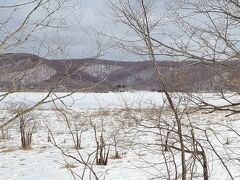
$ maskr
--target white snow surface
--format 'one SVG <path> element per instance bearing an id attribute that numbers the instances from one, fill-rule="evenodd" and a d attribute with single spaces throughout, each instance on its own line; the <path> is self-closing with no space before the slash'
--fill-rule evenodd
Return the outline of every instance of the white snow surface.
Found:
<path id="1" fill-rule="evenodd" d="M 166 100 L 164 93 L 154 92 L 140 91 L 135 92 L 120 92 L 98 93 L 73 93 L 75 94 L 67 93 L 53 93 L 44 101 L 50 101 L 54 99 L 55 104 L 59 106 L 66 106 L 73 109 L 86 109 L 109 108 L 123 108 L 128 107 L 137 108 L 152 107 L 153 105 L 158 106 L 163 105 Z M 23 103 L 29 105 L 33 105 L 47 96 L 47 93 L 37 93 L 21 92 L 13 93 L 7 96 L 7 97 L 0 101 L 0 107 L 4 107 L 8 104 L 15 103 Z M 229 103 L 221 98 L 221 94 L 211 93 L 204 93 L 198 94 L 194 93 L 190 95 L 197 98 L 203 99 L 212 104 L 217 105 L 224 105 Z M 189 102 L 188 94 L 176 93 L 172 93 L 173 98 L 178 104 L 179 97 L 185 97 L 188 102 L 188 105 L 193 106 L 194 104 L 190 101 L 198 101 L 191 97 Z M 239 96 L 235 96 L 235 93 L 226 93 L 225 96 L 233 102 L 236 102 L 240 100 Z M 55 105 L 51 102 L 44 104 L 40 107 L 47 109 Z M 5 93 L 0 93 L 1 94 Z"/>
<path id="2" fill-rule="evenodd" d="M 163 102 L 163 94 L 156 92 L 146 92 L 142 91 L 140 92 L 119 92 L 113 93 L 115 92 L 103 93 L 75 93 L 71 95 L 71 93 L 57 93 L 51 94 L 49 98 L 48 97 L 46 101 L 58 98 L 62 100 L 56 100 L 55 103 L 59 106 L 63 106 L 65 105 L 70 108 L 79 109 L 85 109 L 108 108 L 124 108 L 126 105 L 130 107 L 142 107 L 152 106 L 153 104 L 157 105 L 161 105 Z M 14 93 L 9 95 L 2 101 L 0 101 L 0 106 L 4 106 L 11 103 L 19 103 L 21 102 L 29 105 L 33 105 L 37 102 L 46 97 L 47 93 L 21 93 L 17 92 L 19 93 Z M 48 103 L 41 106 L 47 108 L 53 106 L 53 103 Z"/>
<path id="3" fill-rule="evenodd" d="M 146 147 L 151 147 L 150 144 L 154 142 L 158 142 L 159 137 L 155 137 L 154 133 L 143 132 L 139 134 L 132 130 L 125 128 L 119 130 L 117 122 L 126 121 L 130 128 L 132 122 L 128 118 L 126 113 L 118 110 L 125 107 L 144 108 L 148 108 L 153 106 L 160 106 L 164 104 L 165 97 L 162 93 L 156 92 L 143 92 L 103 93 L 76 93 L 69 97 L 64 98 L 55 102 L 58 106 L 62 107 L 66 106 L 75 112 L 83 114 L 82 118 L 88 113 L 92 114 L 93 120 L 97 125 L 104 121 L 105 133 L 106 139 L 111 139 L 114 132 L 119 132 L 121 138 L 121 142 L 119 146 L 119 151 L 121 154 L 121 159 L 109 159 L 108 166 L 98 166 L 94 165 L 94 169 L 101 179 L 112 180 L 136 180 L 159 179 L 156 175 L 160 173 L 164 165 L 148 166 L 163 160 L 161 153 L 157 153 L 158 147 L 151 153 Z M 0 180 L 70 180 L 74 179 L 70 170 L 81 175 L 83 171 L 83 167 L 76 161 L 63 155 L 59 149 L 47 141 L 48 130 L 46 125 L 50 128 L 58 145 L 66 152 L 76 157 L 79 157 L 77 152 L 73 147 L 73 141 L 71 135 L 64 119 L 59 113 L 55 111 L 53 103 L 46 103 L 33 112 L 37 122 L 37 128 L 33 136 L 33 142 L 32 149 L 27 151 L 20 148 L 20 140 L 19 123 L 17 122 L 9 127 L 9 131 L 10 139 L 0 140 Z M 208 114 L 196 113 L 192 118 L 194 126 L 205 128 L 213 128 L 219 138 L 217 140 L 214 135 L 209 135 L 214 146 L 223 157 L 223 161 L 227 157 L 230 152 L 233 158 L 239 158 L 240 150 L 240 138 L 226 127 L 217 125 L 219 123 L 227 125 L 240 132 L 240 125 L 238 116 L 231 116 L 226 119 L 224 111 L 219 113 Z M 0 102 L 0 124 L 4 119 L 8 117 L 8 105 L 14 103 L 24 103 L 31 106 L 46 96 L 46 93 L 15 93 L 8 96 Z M 220 162 L 212 152 L 209 152 L 209 169 L 210 179 L 221 179 L 225 180 L 229 179 L 228 174 Z M 88 127 L 88 129 L 83 133 L 82 142 L 83 149 L 78 150 L 87 159 L 86 152 L 92 152 L 95 147 L 95 143 L 92 129 Z M 227 104 L 227 102 L 219 99 L 219 94 L 204 93 L 200 96 L 211 103 L 217 105 Z M 234 174 L 234 179 L 240 179 L 239 165 L 229 162 L 230 171 Z M 228 139 L 230 143 L 228 147 L 231 151 L 222 148 L 219 139 L 224 142 Z M 64 97 L 67 93 L 52 94 L 48 101 L 57 97 Z M 233 101 L 237 101 L 233 93 L 225 94 Z M 65 167 L 67 163 L 76 165 L 76 167 L 69 169 Z M 174 98 L 176 102 L 179 100 L 179 95 L 176 93 Z M 110 157 L 114 152 L 114 148 L 111 148 Z M 90 179 L 87 175 L 83 179 Z M 147 146 L 145 147 L 141 145 L 138 144 L 143 144 Z M 201 131 L 197 135 L 201 136 Z M 90 174 L 87 169 L 86 174 Z M 71 112 L 68 116 L 72 117 Z M 194 179 L 202 179 L 197 177 Z M 101 113 L 98 112 L 101 108 Z"/>

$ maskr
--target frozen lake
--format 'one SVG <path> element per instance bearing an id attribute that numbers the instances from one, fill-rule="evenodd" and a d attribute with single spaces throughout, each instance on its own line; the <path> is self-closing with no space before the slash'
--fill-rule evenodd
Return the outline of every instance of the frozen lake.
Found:
<path id="1" fill-rule="evenodd" d="M 54 106 L 54 103 L 59 107 L 64 106 L 74 109 L 85 109 L 108 108 L 122 108 L 126 107 L 137 108 L 143 108 L 150 107 L 154 105 L 159 106 L 163 105 L 166 99 L 163 93 L 155 92 L 140 91 L 136 92 L 120 92 L 98 93 L 75 93 L 70 95 L 69 93 L 56 93 L 52 94 L 44 100 L 44 104 L 40 108 L 50 108 Z M 0 107 L 3 108 L 8 105 L 18 103 L 22 103 L 26 104 L 30 106 L 35 104 L 43 99 L 47 96 L 47 93 L 18 92 L 8 95 L 7 97 L 0 101 Z M 192 106 L 193 104 L 189 101 L 198 101 L 199 99 L 203 99 L 208 102 L 217 105 L 228 104 L 228 102 L 221 99 L 221 95 L 213 93 L 207 93 L 195 94 L 197 93 L 191 94 L 173 93 L 175 103 L 178 103 L 181 96 L 181 101 L 184 105 L 188 101 L 187 105 Z M 225 96 L 232 101 L 235 102 L 239 101 L 239 98 L 232 93 L 225 94 Z M 193 96 L 198 98 L 198 100 L 194 100 Z M 53 99 L 55 103 L 51 102 Z"/>
<path id="2" fill-rule="evenodd" d="M 127 92 L 115 93 L 111 92 L 107 93 L 75 93 L 71 95 L 68 93 L 61 93 L 51 94 L 44 102 L 50 101 L 54 99 L 55 104 L 59 106 L 64 106 L 64 103 L 68 108 L 79 109 L 85 109 L 108 108 L 120 108 L 128 106 L 137 108 L 138 107 L 147 107 L 153 105 L 162 105 L 164 97 L 162 93 L 156 92 L 146 92 L 143 91 L 139 92 Z M 0 107 L 6 106 L 6 104 L 17 103 L 23 103 L 29 105 L 33 105 L 39 101 L 46 97 L 47 93 L 14 93 L 10 95 L 0 102 Z M 48 108 L 55 105 L 52 102 L 43 104 L 43 108 Z"/>

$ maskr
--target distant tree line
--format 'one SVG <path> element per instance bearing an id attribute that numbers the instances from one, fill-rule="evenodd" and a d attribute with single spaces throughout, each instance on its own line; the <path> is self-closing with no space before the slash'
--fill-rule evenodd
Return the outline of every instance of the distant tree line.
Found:
<path id="1" fill-rule="evenodd" d="M 123 84 L 124 85 L 118 84 L 112 88 L 112 91 L 117 91 L 122 92 L 126 91 L 127 87 L 127 85 Z"/>

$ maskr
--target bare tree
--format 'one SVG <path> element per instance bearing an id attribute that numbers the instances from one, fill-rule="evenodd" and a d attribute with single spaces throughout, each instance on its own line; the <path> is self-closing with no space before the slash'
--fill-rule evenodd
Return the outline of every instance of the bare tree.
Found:
<path id="1" fill-rule="evenodd" d="M 171 95 L 166 88 L 164 78 L 157 65 L 157 62 L 155 48 L 155 42 L 152 40 L 151 35 L 155 27 L 158 27 L 160 21 L 155 21 L 151 19 L 152 11 L 151 11 L 156 1 L 137 1 L 131 2 L 127 0 L 119 0 L 116 2 L 110 2 L 110 6 L 117 21 L 121 23 L 126 25 L 134 31 L 138 37 L 140 42 L 142 43 L 142 48 L 137 48 L 137 45 L 130 47 L 131 52 L 142 56 L 142 52 L 146 55 L 146 59 L 151 63 L 156 72 L 156 75 L 159 81 L 160 87 L 163 91 L 166 97 L 170 107 L 174 113 L 175 119 L 177 124 L 180 147 L 181 154 L 182 172 L 182 179 L 186 180 L 187 176 L 186 157 L 184 148 L 185 148 L 182 132 L 182 127 L 180 115 L 178 111 L 173 102 Z M 129 47 L 122 44 L 123 48 Z"/>
<path id="2" fill-rule="evenodd" d="M 72 121 L 75 121 L 73 122 L 75 129 L 76 144 L 76 148 L 79 149 L 83 148 L 82 145 L 82 134 L 86 131 L 88 130 L 87 123 L 88 125 L 88 117 L 86 115 L 82 114 L 78 114 L 76 115 L 75 115 Z"/>
<path id="3" fill-rule="evenodd" d="M 208 179 L 208 170 L 207 159 L 204 147 L 197 139 L 195 133 L 196 129 L 191 120 L 186 125 L 182 118 L 188 114 L 188 108 L 183 108 L 179 105 L 185 101 L 180 97 L 179 102 L 174 101 L 174 93 L 169 92 L 166 85 L 166 81 L 164 76 L 160 70 L 158 63 L 159 58 L 168 58 L 174 60 L 193 60 L 205 63 L 208 67 L 213 69 L 218 77 L 220 77 L 221 81 L 228 84 L 238 92 L 237 86 L 232 83 L 231 79 L 224 77 L 218 70 L 216 66 L 223 66 L 236 72 L 239 71 L 229 64 L 222 60 L 235 60 L 237 56 L 238 38 L 233 41 L 236 28 L 238 24 L 237 20 L 233 18 L 233 14 L 228 14 L 229 10 L 235 11 L 238 7 L 236 1 L 210 1 L 198 1 L 194 2 L 186 1 L 174 1 L 172 8 L 168 11 L 177 16 L 171 18 L 168 13 L 164 14 L 159 18 L 157 8 L 161 4 L 159 1 L 149 0 L 138 0 L 134 1 L 124 0 L 110 1 L 110 6 L 116 22 L 125 25 L 130 32 L 134 34 L 131 39 L 127 38 L 122 40 L 117 37 L 112 37 L 119 42 L 117 48 L 121 49 L 138 56 L 147 61 L 152 65 L 159 83 L 160 88 L 164 93 L 168 107 L 172 111 L 175 123 L 171 124 L 166 124 L 166 129 L 164 141 L 165 146 L 164 150 L 174 149 L 181 151 L 181 179 L 187 179 L 188 175 L 193 173 L 186 158 L 188 153 L 193 155 L 189 164 L 195 164 L 196 160 L 204 160 L 201 162 L 203 171 L 202 175 L 204 179 Z M 239 103 L 234 103 L 233 99 L 226 98 L 225 93 L 221 93 L 222 99 L 229 104 L 222 106 L 217 106 L 193 95 L 189 98 L 197 100 L 196 104 L 200 104 L 199 109 L 226 110 L 228 110 L 236 113 L 237 110 L 233 110 L 233 107 L 237 107 Z M 179 143 L 180 147 L 165 145 L 169 143 L 169 135 L 175 127 L 178 138 L 176 143 Z M 224 161 L 220 161 L 228 173 L 230 178 L 234 179 Z M 218 154 L 214 149 L 211 143 L 208 139 L 208 134 L 205 134 L 206 138 L 211 147 L 212 151 Z M 164 32 L 164 27 L 177 27 L 168 30 L 170 32 Z M 190 131 L 183 130 L 186 126 L 190 128 Z M 225 17 L 224 22 L 220 21 L 221 17 Z M 193 149 L 192 151 L 187 148 L 190 145 Z M 155 128 L 151 126 L 145 129 Z M 195 153 L 199 155 L 194 157 Z M 223 158 L 217 155 L 219 159 Z M 195 21 L 198 17 L 199 21 Z M 160 39 L 165 35 L 164 39 Z"/>
<path id="4" fill-rule="evenodd" d="M 79 9 L 81 5 L 79 0 L 71 0 L 66 2 L 65 0 L 25 0 L 22 2 L 12 2 L 8 1 L 0 3 L 0 12 L 5 15 L 1 17 L 0 30 L 1 40 L 0 44 L 1 60 L 1 65 L 0 72 L 2 75 L 0 79 L 0 83 L 7 84 L 7 89 L 0 89 L 5 92 L 0 94 L 0 101 L 2 102 L 15 92 L 22 91 L 26 91 L 25 84 L 30 81 L 31 82 L 35 80 L 34 84 L 38 87 L 39 79 L 45 80 L 54 75 L 56 72 L 49 71 L 42 59 L 34 55 L 28 55 L 16 54 L 17 58 L 12 56 L 11 52 L 21 52 L 25 49 L 31 49 L 31 47 L 35 47 L 34 52 L 39 54 L 42 56 L 62 58 L 68 57 L 66 48 L 69 47 L 70 38 L 62 37 L 62 34 L 67 30 L 74 26 L 75 28 L 80 27 L 79 24 L 81 17 L 74 15 L 79 15 Z M 89 60 L 88 62 L 82 64 L 81 67 L 75 67 L 70 63 L 63 65 L 65 71 L 53 83 L 45 85 L 43 91 L 46 92 L 44 97 L 24 111 L 21 112 L 22 115 L 29 112 L 43 104 L 44 104 L 70 96 L 75 92 L 83 90 L 81 89 L 75 89 L 70 93 L 61 97 L 54 92 L 61 90 L 61 85 L 65 80 L 79 72 L 84 70 L 93 61 Z M 18 114 L 17 116 L 0 123 L 1 128 L 8 126 L 18 118 Z M 97 54 L 91 59 L 97 59 L 101 54 L 101 49 L 99 46 Z M 97 85 L 92 85 L 94 86 L 84 88 L 88 89 Z"/>
<path id="5" fill-rule="evenodd" d="M 31 113 L 29 113 L 22 115 L 19 116 L 19 125 L 21 141 L 21 148 L 24 150 L 29 150 L 31 149 L 32 139 L 33 134 L 36 130 L 36 128 L 37 120 L 36 122 L 37 117 L 35 113 L 34 116 L 32 111 Z M 10 113 L 14 115 L 17 114 L 19 114 L 26 109 L 27 109 L 27 106 L 21 103 L 19 104 L 12 104 L 10 108 L 9 109 Z"/>
<path id="6" fill-rule="evenodd" d="M 35 69 L 43 67 L 41 60 L 36 63 L 32 62 L 28 58 L 20 57 L 26 65 L 33 68 L 25 70 L 21 67 L 19 71 L 11 72 L 15 69 L 19 69 L 20 64 L 11 58 L 10 54 L 5 54 L 7 53 L 23 51 L 21 50 L 24 48 L 33 46 L 38 47 L 36 52 L 40 53 L 44 51 L 53 54 L 53 48 L 51 51 L 48 46 L 49 42 L 46 41 L 50 39 L 51 32 L 58 32 L 70 26 L 66 22 L 68 16 L 73 13 L 73 4 L 75 4 L 74 8 L 79 8 L 79 2 L 74 0 L 70 2 L 66 3 L 66 1 L 60 0 L 26 0 L 18 3 L 7 1 L 0 3 L 0 12 L 4 15 L 1 17 L 0 30 L 1 39 L 0 43 L 1 63 L 1 67 L 0 71 L 3 75 L 1 78 L 1 83 L 4 83 L 6 79 L 7 81 L 12 82 L 7 89 L 0 89 L 6 91 L 0 95 L 0 100 L 1 102 L 15 92 L 24 90 L 21 87 L 24 82 L 29 80 Z M 49 87 L 49 93 L 42 99 L 34 105 L 23 111 L 20 113 L 22 114 L 26 113 L 39 106 L 43 102 L 48 99 L 53 91 L 66 76 L 64 74 L 53 87 Z M 19 117 L 15 116 L 12 120 L 6 121 L 0 126 L 3 128 Z M 56 43 L 56 48 L 63 51 L 64 46 L 58 47 L 61 45 Z M 63 13 L 66 16 L 62 16 Z"/>
<path id="7" fill-rule="evenodd" d="M 93 123 L 91 119 L 90 121 L 91 125 L 94 131 L 94 135 L 96 144 L 96 156 L 95 154 L 96 164 L 99 165 L 107 165 L 109 156 L 110 146 L 111 145 L 107 145 L 104 138 L 103 134 L 104 130 L 103 119 L 101 122 L 101 130 L 100 135 L 98 135 L 97 130 L 97 128 L 96 124 Z M 99 136 L 99 138 L 97 137 Z"/>

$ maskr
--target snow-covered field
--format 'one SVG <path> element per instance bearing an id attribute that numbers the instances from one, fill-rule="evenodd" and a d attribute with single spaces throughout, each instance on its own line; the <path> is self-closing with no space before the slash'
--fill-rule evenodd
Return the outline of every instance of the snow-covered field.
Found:
<path id="1" fill-rule="evenodd" d="M 81 109 L 111 108 L 125 108 L 126 106 L 136 108 L 152 107 L 154 105 L 159 106 L 163 105 L 165 99 L 166 99 L 163 93 L 142 91 L 138 91 L 136 92 L 124 92 L 118 93 L 120 92 L 98 93 L 73 93 L 75 94 L 67 93 L 58 93 L 52 94 L 43 102 L 49 102 L 47 101 L 55 100 L 54 102 L 59 106 L 65 106 L 65 105 L 69 108 L 78 110 Z M 19 93 L 14 93 L 9 95 L 4 98 L 0 98 L 0 107 L 3 108 L 8 104 L 15 103 L 19 103 L 21 102 L 28 105 L 32 105 L 46 97 L 49 94 L 45 93 L 21 93 L 17 92 Z M 196 94 L 194 93 L 190 95 L 202 98 L 213 104 L 218 105 L 227 104 L 229 103 L 221 99 L 221 94 L 206 93 Z M 225 95 L 227 99 L 231 99 L 233 101 L 239 101 L 239 96 L 236 97 L 234 93 L 226 93 Z M 46 103 L 41 106 L 42 108 L 49 109 L 55 105 L 51 102 L 50 103 Z M 176 99 L 176 103 L 180 97 L 182 97 L 182 94 L 174 93 L 174 99 Z M 0 93 L 1 96 L 5 93 Z"/>
<path id="2" fill-rule="evenodd" d="M 50 94 L 52 95 L 45 100 L 49 101 L 53 99 L 56 99 L 55 103 L 59 106 L 63 106 L 65 105 L 70 108 L 78 110 L 81 109 L 85 109 L 108 108 L 123 108 L 127 105 L 131 107 L 147 107 L 153 104 L 161 105 L 163 102 L 163 94 L 156 92 L 147 92 L 142 91 L 138 92 L 131 92 L 115 93 L 111 92 L 107 93 L 75 93 L 71 95 L 68 93 L 62 93 Z M 4 107 L 5 104 L 22 102 L 29 105 L 32 105 L 39 101 L 47 96 L 47 93 L 14 93 L 9 95 L 2 101 L 0 101 L 0 106 Z M 52 103 L 42 104 L 42 108 L 48 109 L 55 105 Z"/>
<path id="3" fill-rule="evenodd" d="M 174 119 L 169 109 L 161 109 L 164 99 L 163 94 L 155 92 L 127 92 L 123 93 L 78 93 L 60 100 L 56 100 L 57 107 L 52 103 L 47 103 L 30 112 L 26 117 L 32 125 L 36 125 L 33 135 L 31 149 L 22 151 L 21 146 L 19 124 L 18 120 L 11 124 L 5 131 L 8 137 L 5 139 L 0 139 L 0 180 L 59 180 L 78 179 L 95 179 L 92 172 L 81 163 L 85 162 L 95 172 L 99 179 L 114 180 L 134 180 L 157 179 L 168 179 L 165 161 L 169 163 L 169 176 L 174 177 L 174 163 L 170 163 L 174 154 L 174 161 L 179 172 L 181 172 L 179 151 L 175 150 L 167 151 L 163 151 L 161 144 L 165 135 L 160 135 L 166 131 L 160 128 L 159 122 L 168 122 L 167 125 L 171 125 L 175 128 L 174 123 Z M 183 130 L 186 135 L 190 132 L 189 121 L 191 121 L 191 126 L 195 127 L 195 136 L 205 149 L 207 155 L 209 179 L 231 179 L 225 167 L 231 172 L 234 179 L 240 179 L 240 137 L 238 133 L 240 129 L 240 118 L 236 115 L 225 117 L 226 112 L 217 112 L 209 114 L 200 111 L 182 117 Z M 42 93 L 18 93 L 9 96 L 0 102 L 0 114 L 1 121 L 2 123 L 15 114 L 7 109 L 14 104 L 21 102 L 30 106 L 37 102 L 47 94 Z M 95 164 L 96 143 L 94 133 L 94 126 L 97 129 L 96 134 L 97 139 L 102 133 L 106 146 L 106 151 L 110 147 L 109 159 L 106 166 Z M 192 171 L 194 172 L 193 179 L 203 179 L 200 175 L 202 172 L 201 164 L 197 161 Z M 81 148 L 76 150 L 74 141 L 76 128 L 82 133 L 81 140 Z M 169 143 L 175 145 L 174 140 L 178 138 L 174 134 L 170 134 Z M 58 93 L 57 96 L 53 95 L 45 101 L 58 97 L 63 97 L 65 93 Z M 225 103 L 220 101 L 216 99 L 209 99 L 209 102 L 220 104 Z M 191 150 L 190 143 L 186 137 L 186 147 Z M 212 94 L 203 94 L 202 96 L 206 99 Z M 186 164 L 192 156 L 186 155 L 187 159 Z M 114 157 L 117 148 L 118 158 Z M 51 142 L 48 142 L 48 136 L 51 136 Z M 212 152 L 211 145 L 217 153 Z M 211 144 L 207 142 L 206 133 L 209 140 Z"/>

